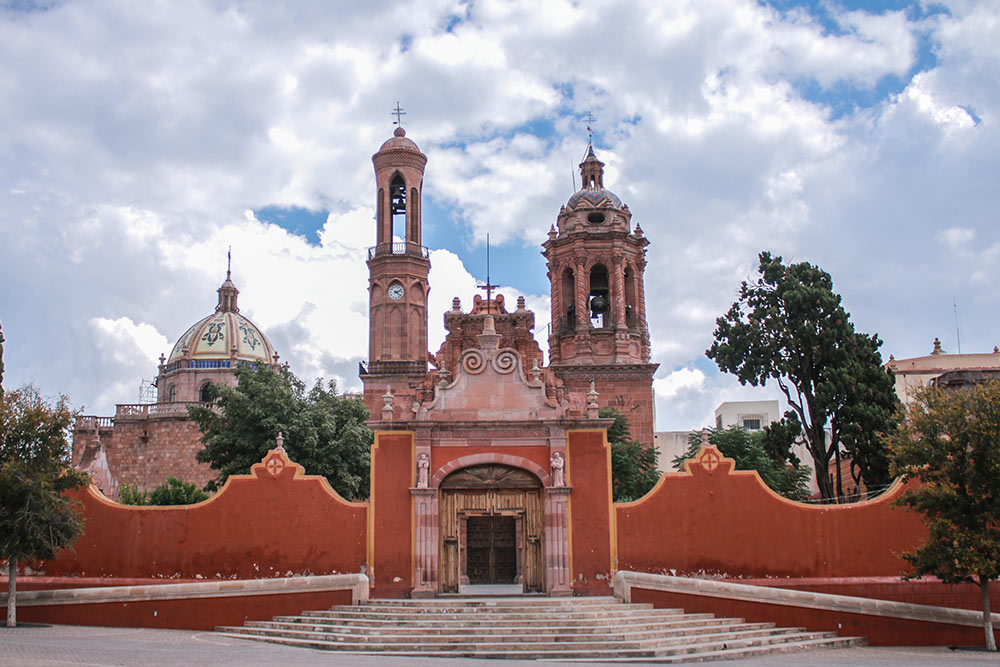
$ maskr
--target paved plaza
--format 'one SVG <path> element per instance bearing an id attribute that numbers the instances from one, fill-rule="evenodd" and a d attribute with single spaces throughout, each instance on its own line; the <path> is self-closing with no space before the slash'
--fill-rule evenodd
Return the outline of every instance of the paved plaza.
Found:
<path id="1" fill-rule="evenodd" d="M 209 632 L 69 626 L 28 627 L 8 628 L 0 626 L 0 666 L 34 667 L 68 665 L 79 667 L 100 667 L 142 665 L 184 666 L 202 664 L 218 667 L 246 667 L 251 665 L 400 666 L 444 665 L 458 667 L 497 665 L 497 661 L 449 659 L 382 658 L 270 645 L 251 641 L 224 638 Z M 998 655 L 971 651 L 953 651 L 946 648 L 903 648 L 869 647 L 864 648 L 807 651 L 745 659 L 726 662 L 743 667 L 762 667 L 766 665 L 846 667 L 935 667 L 969 664 L 999 664 Z M 537 663 L 530 661 L 504 661 L 504 664 L 528 665 Z"/>

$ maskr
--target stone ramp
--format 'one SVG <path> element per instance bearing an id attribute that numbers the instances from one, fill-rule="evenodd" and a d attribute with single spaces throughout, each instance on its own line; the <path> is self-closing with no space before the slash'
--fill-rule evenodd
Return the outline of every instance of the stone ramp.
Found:
<path id="1" fill-rule="evenodd" d="M 801 628 L 778 628 L 769 623 L 749 623 L 737 618 L 718 618 L 710 614 L 688 614 L 679 609 L 655 609 L 649 604 L 624 604 L 613 598 L 442 598 L 430 600 L 374 600 L 362 605 L 342 605 L 292 616 L 278 616 L 269 621 L 251 621 L 239 627 L 220 627 L 215 630 L 221 635 L 310 648 L 376 656 L 447 657 L 553 660 L 579 662 L 684 662 L 745 657 L 813 648 L 828 648 L 864 645 L 864 638 L 838 637 L 835 633 L 809 632 Z"/>

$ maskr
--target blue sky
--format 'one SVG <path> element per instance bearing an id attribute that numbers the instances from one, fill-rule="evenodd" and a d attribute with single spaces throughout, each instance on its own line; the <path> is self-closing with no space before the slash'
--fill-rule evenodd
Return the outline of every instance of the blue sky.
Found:
<path id="1" fill-rule="evenodd" d="M 0 317 L 6 336 L 7 386 L 34 381 L 46 394 L 65 393 L 88 413 L 111 414 L 116 403 L 137 401 L 139 382 L 155 376 L 157 359 L 189 325 L 213 309 L 229 245 L 242 309 L 261 327 L 301 378 L 336 378 L 343 389 L 357 389 L 356 362 L 367 355 L 366 248 L 374 242 L 372 155 L 393 130 L 390 111 L 399 99 L 408 135 L 427 153 L 423 241 L 432 250 L 431 347 L 443 337 L 441 315 L 458 295 L 467 307 L 485 276 L 485 238 L 490 233 L 492 277 L 509 300 L 525 295 L 545 349 L 549 291 L 539 244 L 573 189 L 573 174 L 587 147 L 586 114 L 594 113 L 594 146 L 607 167 L 606 185 L 624 200 L 651 241 L 646 279 L 656 381 L 658 429 L 704 426 L 719 401 L 776 397 L 774 390 L 742 388 L 704 357 L 715 324 L 764 249 L 827 269 L 858 327 L 884 338 L 883 354 L 899 358 L 927 354 L 935 337 L 957 352 L 954 306 L 957 302 L 963 351 L 990 351 L 997 342 L 1000 272 L 998 90 L 1000 27 L 994 2 L 967 0 L 944 2 L 568 1 L 325 3 L 197 2 L 163 5 L 96 0 L 64 3 L 6 3 L 0 11 L 0 250 Z"/>

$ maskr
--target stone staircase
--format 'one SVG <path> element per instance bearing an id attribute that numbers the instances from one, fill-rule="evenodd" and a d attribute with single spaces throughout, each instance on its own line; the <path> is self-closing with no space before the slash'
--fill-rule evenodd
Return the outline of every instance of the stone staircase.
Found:
<path id="1" fill-rule="evenodd" d="M 240 627 L 220 627 L 215 631 L 226 636 L 253 639 L 294 646 L 379 656 L 448 657 L 559 660 L 577 662 L 683 662 L 744 657 L 812 648 L 828 648 L 864 645 L 863 637 L 839 637 L 829 632 L 808 632 L 800 628 L 776 628 L 772 623 L 749 623 L 737 618 L 717 618 L 711 614 L 688 614 L 679 609 L 654 609 L 648 604 L 625 604 L 610 598 L 485 597 L 481 598 L 441 598 L 430 600 L 374 600 L 362 605 L 344 605 L 321 611 L 306 611 L 296 616 L 279 616 L 269 621 L 251 621 Z"/>

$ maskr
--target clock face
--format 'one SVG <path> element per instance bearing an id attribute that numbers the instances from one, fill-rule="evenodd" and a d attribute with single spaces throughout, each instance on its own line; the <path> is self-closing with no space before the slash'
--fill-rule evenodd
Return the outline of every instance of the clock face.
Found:
<path id="1" fill-rule="evenodd" d="M 388 288 L 387 293 L 390 299 L 395 300 L 400 300 L 404 295 L 404 289 L 401 284 L 395 283 Z"/>

